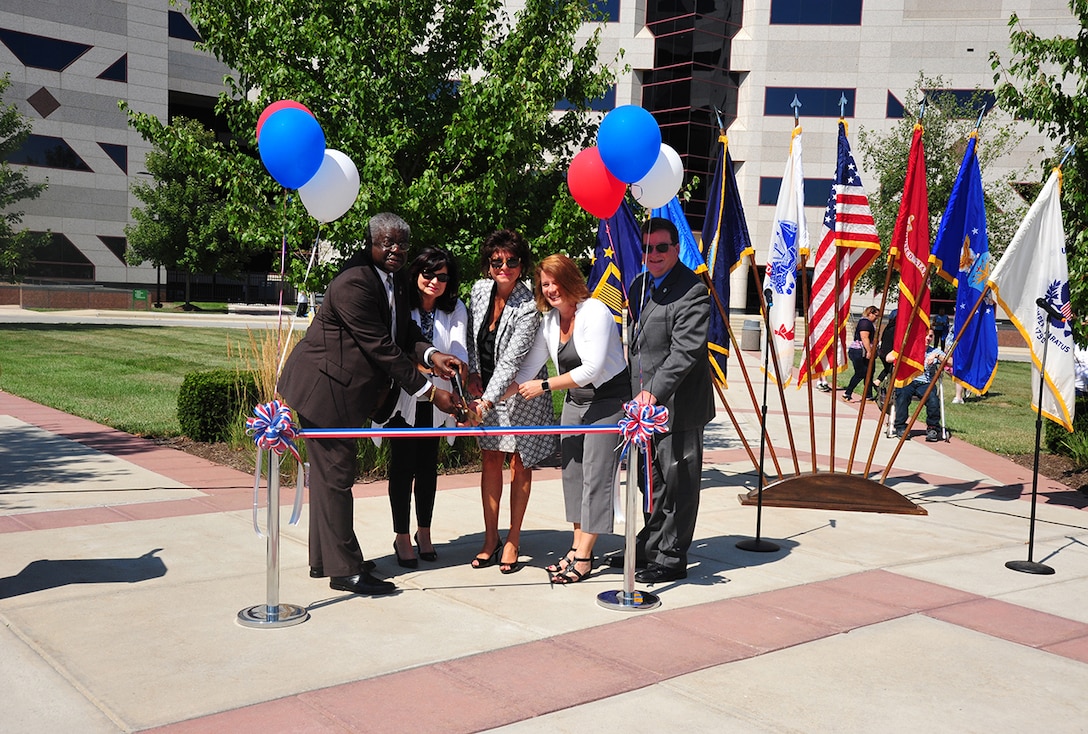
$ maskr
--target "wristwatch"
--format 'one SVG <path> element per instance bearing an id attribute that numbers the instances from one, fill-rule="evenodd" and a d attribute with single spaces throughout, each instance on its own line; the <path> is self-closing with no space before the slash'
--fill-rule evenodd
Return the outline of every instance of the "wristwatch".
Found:
<path id="1" fill-rule="evenodd" d="M 549 380 L 546 379 L 541 382 L 541 387 L 543 391 L 550 391 L 550 389 Z"/>

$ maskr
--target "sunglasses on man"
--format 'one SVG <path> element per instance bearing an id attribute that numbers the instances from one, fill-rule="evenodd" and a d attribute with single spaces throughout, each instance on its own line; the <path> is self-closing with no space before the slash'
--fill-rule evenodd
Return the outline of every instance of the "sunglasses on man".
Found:
<path id="1" fill-rule="evenodd" d="M 643 254 L 647 254 L 656 249 L 656 252 L 662 254 L 666 253 L 674 245 L 671 243 L 657 243 L 656 245 L 652 244 L 642 244 L 642 250 Z"/>
<path id="2" fill-rule="evenodd" d="M 496 270 L 501 269 L 504 265 L 512 270 L 521 266 L 521 258 L 515 256 L 504 259 L 498 258 L 490 260 L 490 268 Z"/>

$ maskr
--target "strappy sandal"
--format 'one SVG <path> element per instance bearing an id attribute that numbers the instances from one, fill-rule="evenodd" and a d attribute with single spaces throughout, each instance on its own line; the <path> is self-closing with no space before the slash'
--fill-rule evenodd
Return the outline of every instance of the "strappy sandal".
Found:
<path id="1" fill-rule="evenodd" d="M 579 582 L 591 576 L 593 572 L 592 564 L 593 558 L 578 558 L 576 557 L 563 573 L 555 575 L 551 579 L 551 584 L 565 585 Z M 590 569 L 583 573 L 576 568 L 576 565 L 582 562 L 590 564 Z"/>
<path id="2" fill-rule="evenodd" d="M 520 547 L 517 547 L 515 551 L 515 559 L 511 562 L 500 562 L 500 572 L 503 574 L 511 574 L 517 572 L 522 567 L 519 560 L 520 556 Z"/>
<path id="3" fill-rule="evenodd" d="M 500 540 L 492 553 L 488 556 L 477 555 L 470 563 L 471 567 L 475 569 L 481 569 L 493 565 L 498 562 L 503 548 L 503 544 Z"/>
<path id="4" fill-rule="evenodd" d="M 547 566 L 543 569 L 554 576 L 562 573 L 571 565 L 573 556 L 570 554 L 575 554 L 576 556 L 577 549 L 573 547 L 556 563 Z"/>

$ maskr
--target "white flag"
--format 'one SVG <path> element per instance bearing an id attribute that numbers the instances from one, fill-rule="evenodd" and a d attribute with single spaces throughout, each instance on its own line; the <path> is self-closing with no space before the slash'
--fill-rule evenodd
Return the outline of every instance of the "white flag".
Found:
<path id="1" fill-rule="evenodd" d="M 793 129 L 790 150 L 777 201 L 773 231 L 763 287 L 765 293 L 770 290 L 772 303 L 769 313 L 769 323 L 775 351 L 783 384 L 789 384 L 793 369 L 796 311 L 797 273 L 800 252 L 809 250 L 809 238 L 804 213 L 804 180 L 802 164 L 802 128 L 798 126 Z M 770 348 L 765 341 L 764 349 Z M 771 378 L 776 375 L 772 369 Z"/>
<path id="2" fill-rule="evenodd" d="M 1038 410 L 1038 385 L 1045 351 L 1045 385 L 1042 402 L 1042 414 L 1072 431 L 1075 392 L 1072 330 L 1066 321 L 1049 317 L 1037 304 L 1037 298 L 1043 298 L 1070 319 L 1068 270 L 1060 201 L 1061 172 L 1055 169 L 1024 219 L 1010 244 L 989 278 L 989 283 L 996 295 L 998 302 L 1027 342 L 1032 354 L 1032 408 Z M 1049 343 L 1045 340 L 1049 320 Z"/>

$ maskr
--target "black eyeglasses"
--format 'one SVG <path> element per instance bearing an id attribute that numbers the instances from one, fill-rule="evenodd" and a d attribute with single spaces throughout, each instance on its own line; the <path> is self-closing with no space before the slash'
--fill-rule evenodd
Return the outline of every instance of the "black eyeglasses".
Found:
<path id="1" fill-rule="evenodd" d="M 644 254 L 648 254 L 655 249 L 658 253 L 665 254 L 673 245 L 673 243 L 660 243 L 656 244 L 642 244 L 642 251 Z"/>
<path id="2" fill-rule="evenodd" d="M 381 249 L 387 252 L 397 250 L 401 252 L 406 252 L 409 248 L 409 242 L 387 240 L 382 242 L 377 243 Z"/>
<path id="3" fill-rule="evenodd" d="M 501 269 L 504 265 L 512 269 L 517 268 L 521 266 L 521 258 L 516 256 L 504 259 L 498 258 L 490 260 L 490 268 L 496 270 Z"/>
<path id="4" fill-rule="evenodd" d="M 428 271 L 421 271 L 421 277 L 425 280 L 436 280 L 441 283 L 445 283 L 449 281 L 449 273 L 436 273 Z"/>

